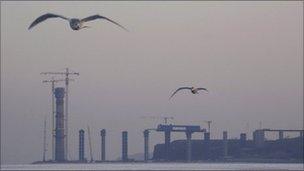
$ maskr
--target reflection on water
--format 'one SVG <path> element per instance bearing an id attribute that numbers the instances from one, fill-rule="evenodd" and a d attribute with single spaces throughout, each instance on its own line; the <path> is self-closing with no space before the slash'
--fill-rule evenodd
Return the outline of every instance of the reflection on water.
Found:
<path id="1" fill-rule="evenodd" d="M 49 164 L 35 165 L 31 164 L 21 165 L 1 165 L 1 170 L 303 170 L 303 164 L 299 163 L 300 164 L 272 163 L 114 163 L 116 164 L 110 163 L 106 163 L 104 164 Z"/>

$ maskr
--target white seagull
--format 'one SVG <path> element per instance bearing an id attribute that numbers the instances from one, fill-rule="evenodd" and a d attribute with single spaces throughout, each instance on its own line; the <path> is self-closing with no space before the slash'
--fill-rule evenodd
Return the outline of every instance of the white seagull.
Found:
<path id="1" fill-rule="evenodd" d="M 179 88 L 171 95 L 170 100 L 178 91 L 182 90 L 187 89 L 191 91 L 191 93 L 195 94 L 199 94 L 198 93 L 199 90 L 203 90 L 207 92 L 209 91 L 205 88 L 201 88 L 187 87 L 181 87 Z"/>
<path id="2" fill-rule="evenodd" d="M 127 29 L 118 23 L 106 17 L 99 15 L 93 15 L 82 19 L 72 18 L 68 18 L 61 15 L 54 14 L 50 13 L 48 13 L 39 17 L 30 25 L 28 29 L 30 29 L 38 24 L 43 21 L 49 18 L 60 18 L 69 21 L 70 27 L 74 30 L 79 30 L 83 28 L 88 28 L 88 26 L 85 26 L 83 25 L 85 21 L 86 22 L 91 21 L 97 19 L 104 19 L 113 23 L 125 30 L 128 31 Z"/>

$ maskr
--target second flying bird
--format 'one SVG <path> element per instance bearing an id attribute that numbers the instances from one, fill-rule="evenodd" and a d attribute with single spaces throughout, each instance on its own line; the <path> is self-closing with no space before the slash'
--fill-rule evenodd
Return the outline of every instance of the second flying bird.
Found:
<path id="1" fill-rule="evenodd" d="M 187 87 L 181 87 L 179 88 L 171 95 L 169 99 L 171 99 L 178 91 L 183 90 L 190 90 L 192 94 L 198 94 L 199 89 L 200 90 L 203 90 L 207 92 L 209 91 L 205 88 L 201 88 Z"/>

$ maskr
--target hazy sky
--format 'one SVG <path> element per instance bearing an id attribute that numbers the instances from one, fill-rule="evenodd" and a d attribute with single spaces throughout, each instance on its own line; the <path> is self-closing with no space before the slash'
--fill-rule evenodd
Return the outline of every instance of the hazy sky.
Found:
<path id="1" fill-rule="evenodd" d="M 250 139 L 252 131 L 258 128 L 261 120 L 263 128 L 303 129 L 303 2 L 297 2 L 131 2 L 19 2 L 1 2 L 1 163 L 28 163 L 42 159 L 43 121 L 46 114 L 48 125 L 48 160 L 51 156 L 50 126 L 51 118 L 51 90 L 49 84 L 43 84 L 42 80 L 51 78 L 39 74 L 45 71 L 63 71 L 67 66 L 80 74 L 70 86 L 69 128 L 70 132 L 70 159 L 78 159 L 78 130 L 90 124 L 95 159 L 100 159 L 100 140 L 99 131 L 103 128 L 107 129 L 107 159 L 115 159 L 121 155 L 121 131 L 125 130 L 129 131 L 129 154 L 143 153 L 143 136 L 142 131 L 146 128 L 155 127 L 164 120 L 158 119 L 143 119 L 142 116 L 172 116 L 174 124 L 189 124 L 207 126 L 204 120 L 212 120 L 211 138 L 222 138 L 222 131 L 227 130 L 230 138 L 239 137 L 240 132 L 247 132 Z M 73 32 L 66 21 L 59 19 L 50 19 L 38 25 L 29 31 L 28 27 L 35 18 L 47 12 L 59 14 L 69 17 L 86 17 L 93 14 L 101 14 L 118 22 L 131 31 L 127 32 L 106 21 L 101 20 L 88 23 L 91 28 Z M 169 95 L 180 86 L 200 86 L 208 88 L 210 92 L 193 95 L 188 92 L 180 92 L 169 102 Z M 155 144 L 164 142 L 163 135 L 159 133 L 151 133 L 150 152 Z M 185 134 L 173 133 L 172 140 L 185 138 Z M 195 139 L 202 138 L 201 134 L 194 134 Z M 85 156 L 89 158 L 87 149 Z"/>

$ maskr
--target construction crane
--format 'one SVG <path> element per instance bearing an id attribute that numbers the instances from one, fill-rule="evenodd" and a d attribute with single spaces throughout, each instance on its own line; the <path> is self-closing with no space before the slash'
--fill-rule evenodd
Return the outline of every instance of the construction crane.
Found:
<path id="1" fill-rule="evenodd" d="M 87 126 L 88 131 L 89 145 L 90 155 L 91 159 L 90 161 L 92 164 L 93 160 L 92 150 L 91 139 L 90 132 L 90 128 L 91 127 Z"/>
<path id="2" fill-rule="evenodd" d="M 54 103 L 55 99 L 54 90 L 55 92 L 55 83 L 62 81 L 66 81 L 63 79 L 57 79 L 55 80 L 53 76 L 50 80 L 44 80 L 41 82 L 46 83 L 51 83 L 52 103 L 52 160 L 55 160 L 55 137 L 54 139 L 55 135 L 55 120 L 54 122 L 55 115 L 56 111 L 55 113 L 55 107 Z"/>
<path id="3" fill-rule="evenodd" d="M 146 118 L 151 119 L 163 119 L 164 120 L 164 124 L 168 125 L 166 124 L 168 124 L 168 120 L 171 119 L 172 119 L 173 121 L 174 117 L 169 117 L 165 116 L 167 117 L 163 116 L 143 116 L 140 118 L 144 119 L 148 119 Z"/>
<path id="4" fill-rule="evenodd" d="M 208 131 L 210 134 L 210 130 L 212 121 L 203 121 L 206 122 L 208 125 Z"/>
<path id="5" fill-rule="evenodd" d="M 69 80 L 69 75 L 75 75 L 79 76 L 79 73 L 75 72 L 71 72 L 70 73 L 69 68 L 66 68 L 65 72 L 43 72 L 40 74 L 49 75 L 65 75 L 65 90 L 66 94 L 65 99 L 66 102 L 64 103 L 66 104 L 65 107 L 65 137 L 66 135 L 65 143 L 65 147 L 66 151 L 65 155 L 65 159 L 67 159 L 68 147 L 68 87 L 70 79 Z"/>

